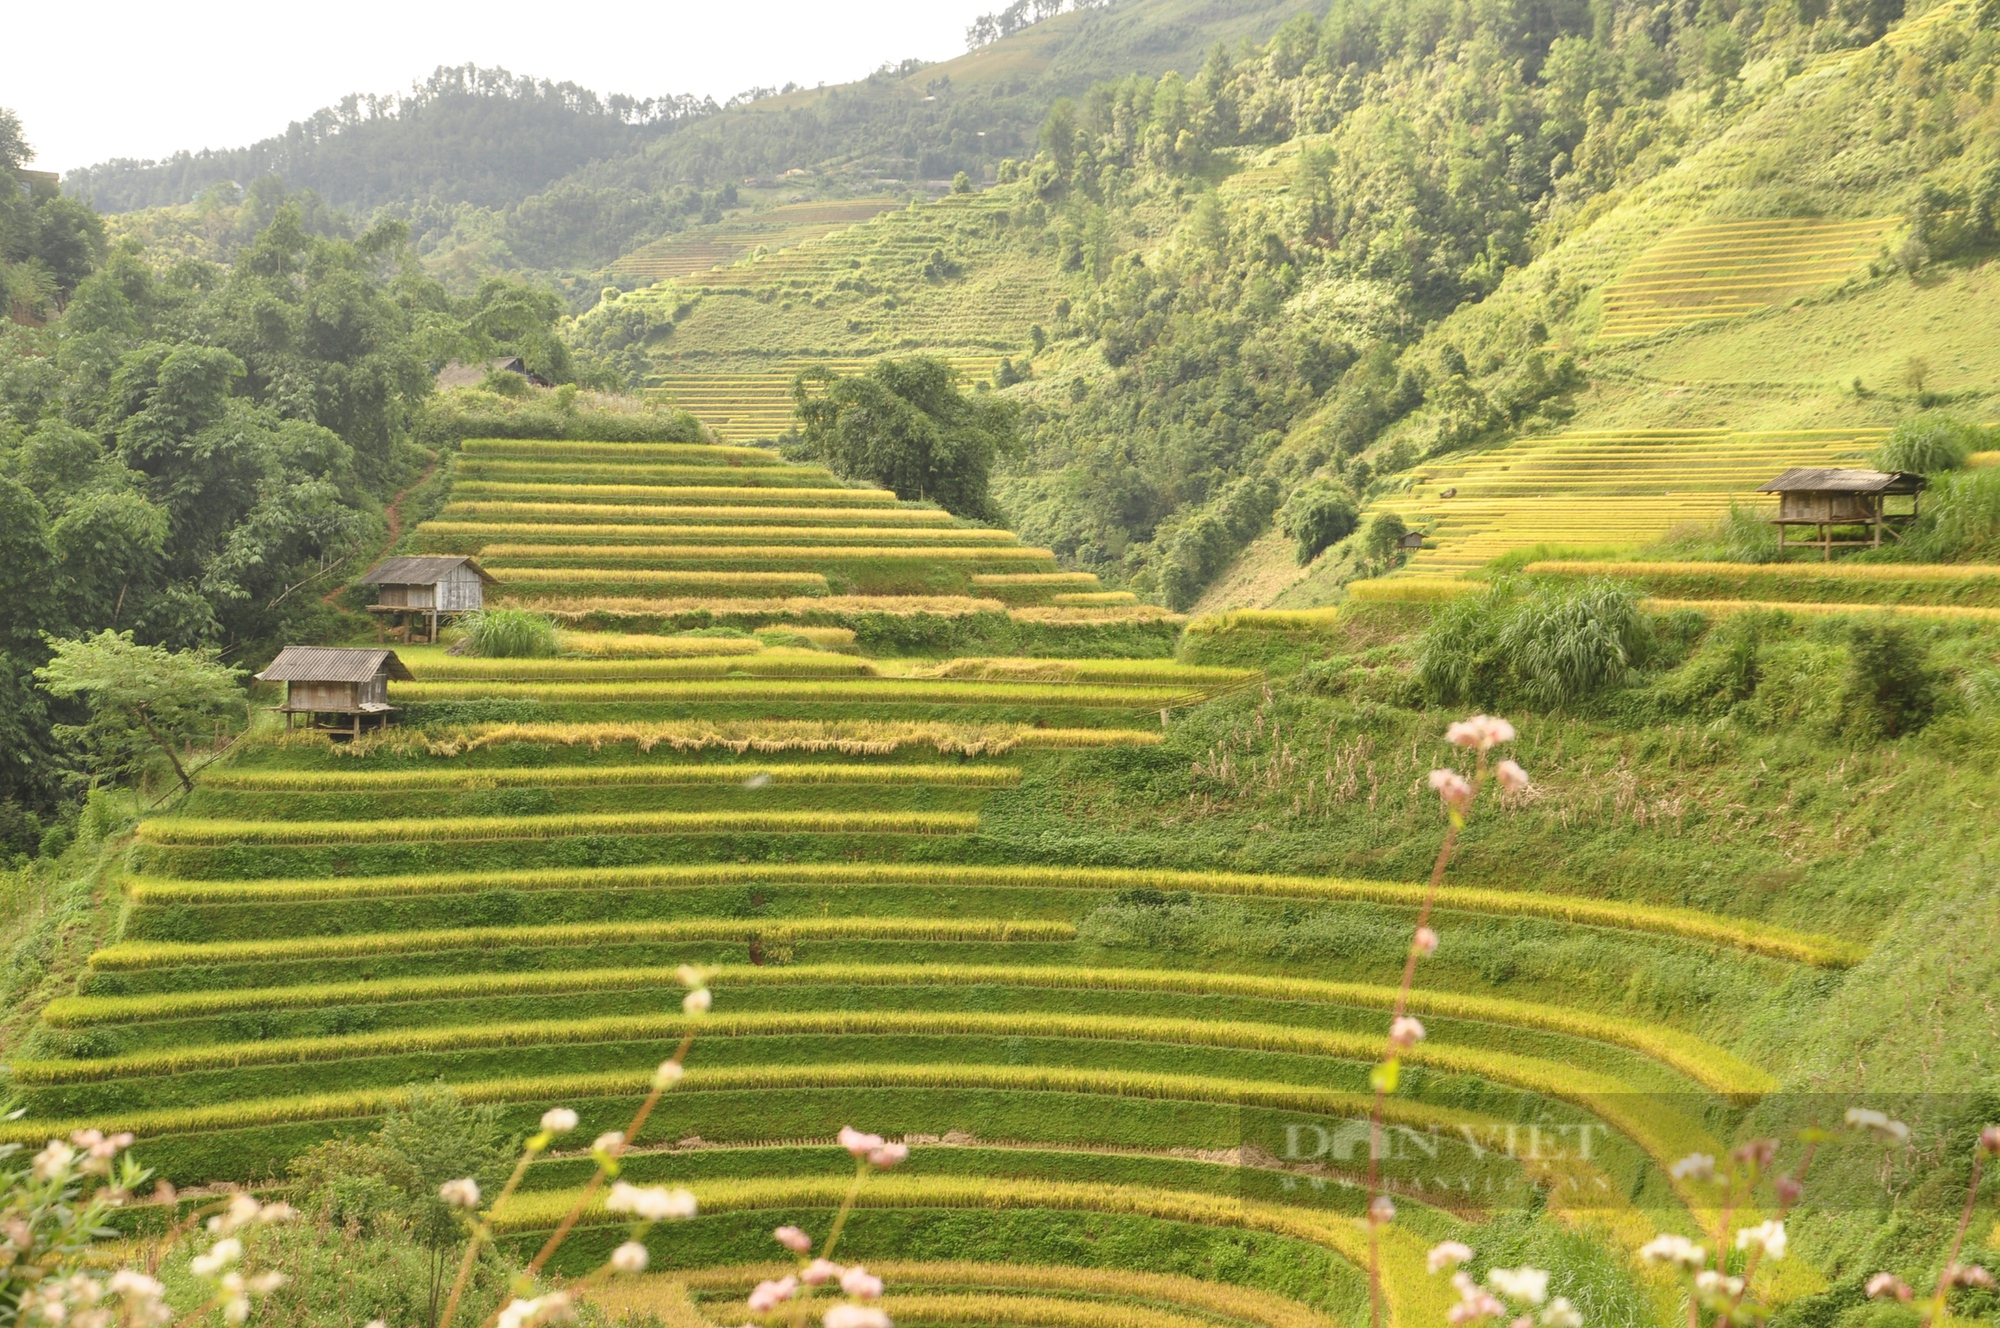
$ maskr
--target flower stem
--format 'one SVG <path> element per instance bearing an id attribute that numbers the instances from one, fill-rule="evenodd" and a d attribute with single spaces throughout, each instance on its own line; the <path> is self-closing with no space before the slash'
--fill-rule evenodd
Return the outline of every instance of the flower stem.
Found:
<path id="1" fill-rule="evenodd" d="M 1920 1328 L 1926 1328 L 1944 1313 L 1947 1295 L 1974 1209 L 1984 1158 L 1983 1153 L 1975 1148 L 1971 1178 L 1950 1251 L 1941 1271 L 1930 1303 L 1920 1322 Z"/>

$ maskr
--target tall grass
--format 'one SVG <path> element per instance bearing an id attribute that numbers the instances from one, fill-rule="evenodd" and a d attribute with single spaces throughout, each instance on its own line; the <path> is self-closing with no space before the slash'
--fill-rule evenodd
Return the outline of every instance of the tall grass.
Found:
<path id="1" fill-rule="evenodd" d="M 510 659 L 552 657 L 560 652 L 554 622 L 544 615 L 517 608 L 490 608 L 462 617 L 459 624 L 473 653 L 488 659 Z"/>

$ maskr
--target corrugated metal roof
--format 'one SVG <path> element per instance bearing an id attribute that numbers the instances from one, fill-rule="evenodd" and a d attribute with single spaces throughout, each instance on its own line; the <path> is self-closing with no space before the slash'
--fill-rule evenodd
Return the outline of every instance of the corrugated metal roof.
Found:
<path id="1" fill-rule="evenodd" d="M 1774 493 L 1799 492 L 1914 493 L 1925 487 L 1926 482 L 1922 476 L 1904 472 L 1882 472 L 1870 469 L 1828 468 L 1792 468 L 1762 486 L 1756 491 Z"/>
<path id="2" fill-rule="evenodd" d="M 371 568 L 357 583 L 364 585 L 435 585 L 462 564 L 467 566 L 487 584 L 498 584 L 498 580 L 483 570 L 470 556 L 400 556 L 386 559 Z"/>
<path id="3" fill-rule="evenodd" d="M 414 676 L 393 651 L 387 649 L 286 646 L 270 666 L 254 677 L 266 681 L 366 682 L 386 668 L 389 678 L 407 681 L 414 680 Z"/>

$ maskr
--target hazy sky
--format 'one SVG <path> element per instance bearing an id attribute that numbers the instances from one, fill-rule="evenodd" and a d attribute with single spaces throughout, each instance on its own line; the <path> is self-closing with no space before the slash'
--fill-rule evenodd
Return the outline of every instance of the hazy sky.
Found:
<path id="1" fill-rule="evenodd" d="M 632 2 L 628 0 L 484 0 L 480 3 L 368 0 L 322 5 L 289 0 L 184 0 L 176 4 L 114 0 L 81 7 L 50 0 L 15 0 L 5 21 L 10 56 L 0 77 L 0 104 L 20 114 L 39 169 L 64 171 L 114 157 L 158 158 L 183 148 L 235 147 L 273 134 L 348 92 L 399 92 L 440 65 L 470 62 L 640 97 L 684 92 L 724 99 L 751 86 L 848 81 L 887 61 L 948 58 L 962 51 L 964 27 L 980 13 L 1004 7 L 1006 0 L 731 0 Z"/>

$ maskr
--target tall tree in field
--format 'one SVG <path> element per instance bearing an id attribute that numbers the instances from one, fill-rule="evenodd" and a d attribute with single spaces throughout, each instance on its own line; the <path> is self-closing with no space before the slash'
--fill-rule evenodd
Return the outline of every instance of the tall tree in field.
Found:
<path id="1" fill-rule="evenodd" d="M 215 721 L 241 713 L 245 695 L 239 682 L 243 671 L 220 664 L 211 650 L 173 650 L 135 644 L 132 634 L 107 631 L 77 640 L 51 640 L 52 659 L 34 673 L 44 690 L 59 698 L 84 700 L 91 716 L 84 725 L 57 725 L 57 736 L 81 739 L 102 776 L 135 775 L 154 750 L 164 754 L 183 788 L 192 791 L 193 782 L 176 749 L 208 734 Z"/>
<path id="2" fill-rule="evenodd" d="M 882 484 L 906 500 L 932 500 L 956 515 L 985 520 L 994 514 L 988 486 L 994 461 L 1019 449 L 1015 409 L 1008 403 L 959 391 L 957 373 L 947 362 L 929 356 L 901 360 L 879 360 L 863 375 L 840 377 L 822 368 L 799 375 L 792 391 L 802 439 L 794 454 L 823 461 L 841 475 Z"/>

